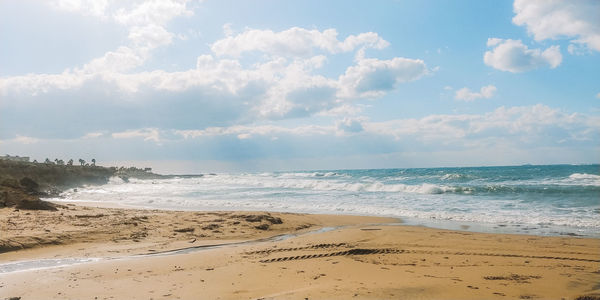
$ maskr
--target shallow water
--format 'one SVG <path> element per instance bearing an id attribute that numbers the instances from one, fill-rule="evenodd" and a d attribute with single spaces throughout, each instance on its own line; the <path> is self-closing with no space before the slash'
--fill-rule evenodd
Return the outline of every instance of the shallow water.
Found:
<path id="1" fill-rule="evenodd" d="M 238 246 L 243 245 L 251 245 L 266 242 L 283 241 L 296 236 L 313 234 L 326 232 L 341 228 L 344 226 L 336 227 L 323 227 L 318 229 L 300 233 L 282 234 L 260 239 L 237 242 L 205 245 L 195 246 L 158 252 L 153 252 L 135 255 L 118 257 L 95 257 L 93 258 L 87 257 L 58 258 L 54 259 L 40 259 L 16 261 L 0 264 L 0 275 L 17 272 L 46 269 L 70 266 L 88 263 L 111 260 L 120 260 L 140 258 L 156 256 L 166 256 L 193 253 L 213 249 Z M 391 226 L 396 224 L 387 224 Z"/>

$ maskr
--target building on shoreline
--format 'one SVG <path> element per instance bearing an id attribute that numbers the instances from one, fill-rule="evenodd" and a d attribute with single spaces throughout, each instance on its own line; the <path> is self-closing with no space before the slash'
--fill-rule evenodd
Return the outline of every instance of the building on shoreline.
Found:
<path id="1" fill-rule="evenodd" d="M 30 157 L 21 157 L 17 155 L 18 156 L 11 156 L 7 154 L 8 155 L 2 156 L 0 156 L 0 159 L 12 161 L 27 162 L 31 161 L 30 160 Z"/>

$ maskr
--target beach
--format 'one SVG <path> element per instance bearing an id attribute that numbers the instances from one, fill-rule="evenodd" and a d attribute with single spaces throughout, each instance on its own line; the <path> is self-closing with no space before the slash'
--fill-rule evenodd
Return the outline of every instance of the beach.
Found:
<path id="1" fill-rule="evenodd" d="M 0 1 L 0 46 L 0 300 L 96 299 L 375 299 L 529 299 L 600 300 L 600 0 L 561 1 L 521 0 L 497 1 L 327 1 L 55 0 L 51 1 Z"/>
<path id="2" fill-rule="evenodd" d="M 0 299 L 19 297 L 23 299 L 391 299 L 574 299 L 584 295 L 600 297 L 600 239 L 590 238 L 465 232 L 404 225 L 397 218 L 253 212 L 183 211 L 154 210 L 96 207 L 86 204 L 59 203 L 57 212 L 0 209 L 0 218 L 8 221 L 1 224 L 0 283 Z"/>

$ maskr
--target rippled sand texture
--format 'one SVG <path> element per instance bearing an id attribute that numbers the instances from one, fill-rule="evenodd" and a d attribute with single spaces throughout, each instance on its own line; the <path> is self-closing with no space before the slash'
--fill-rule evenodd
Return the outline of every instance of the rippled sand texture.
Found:
<path id="1" fill-rule="evenodd" d="M 28 299 L 182 299 L 407 299 L 572 299 L 584 295 L 600 295 L 600 239 L 469 233 L 411 226 L 374 224 L 394 221 L 389 219 L 340 216 L 246 213 L 167 212 L 70 207 L 57 222 L 90 222 L 82 228 L 92 229 L 99 220 L 138 218 L 147 217 L 147 221 L 107 233 L 102 229 L 73 232 L 73 224 L 60 234 L 58 225 L 48 227 L 57 235 L 73 236 L 73 243 L 12 251 L 0 255 L 0 263 L 45 258 L 100 257 L 120 258 L 54 268 L 0 274 L 0 296 Z M 330 231 L 292 236 L 283 240 L 267 240 L 206 249 L 199 247 L 185 254 L 128 256 L 133 253 L 152 254 L 162 251 L 211 243 L 229 243 L 293 232 L 304 232 L 324 226 L 338 226 L 345 224 L 349 225 Z M 219 228 L 203 237 L 203 227 L 220 223 Z M 134 232 L 147 232 L 134 238 L 127 234 L 127 228 Z M 91 215 L 104 214 L 108 217 L 76 217 L 85 213 Z M 35 211 L 21 219 L 37 220 Z M 281 218 L 281 224 L 272 224 L 269 218 Z M 267 230 L 259 229 L 260 224 L 270 224 Z M 91 240 L 78 240 L 87 235 Z M 26 224 L 16 223 L 25 228 Z"/>

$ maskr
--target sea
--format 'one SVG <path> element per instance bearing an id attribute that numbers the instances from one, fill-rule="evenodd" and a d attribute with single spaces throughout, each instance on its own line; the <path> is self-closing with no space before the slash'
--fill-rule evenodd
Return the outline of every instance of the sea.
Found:
<path id="1" fill-rule="evenodd" d="M 549 236 L 567 236 L 600 237 L 600 165 L 524 165 L 519 166 L 484 167 L 335 170 L 321 170 L 282 172 L 204 174 L 198 177 L 184 176 L 158 180 L 129 179 L 128 183 L 117 177 L 111 178 L 108 184 L 67 190 L 55 201 L 112 203 L 128 207 L 176 210 L 233 210 L 382 216 L 398 218 L 404 224 L 465 231 L 526 234 Z"/>

